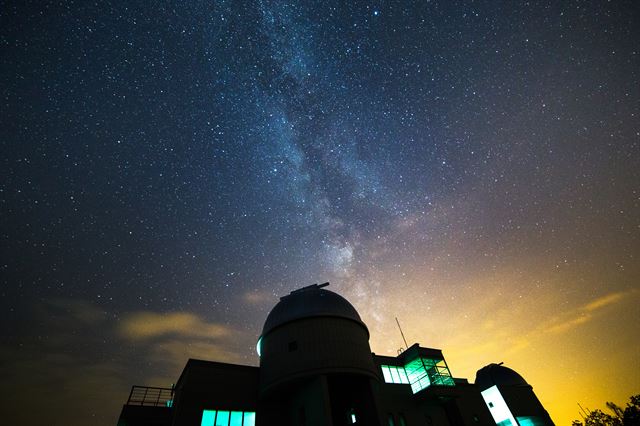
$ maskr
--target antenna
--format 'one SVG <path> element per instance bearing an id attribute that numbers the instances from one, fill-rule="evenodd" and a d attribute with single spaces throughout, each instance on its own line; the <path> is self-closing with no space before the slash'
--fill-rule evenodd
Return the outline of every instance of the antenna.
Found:
<path id="1" fill-rule="evenodd" d="M 397 317 L 395 319 L 402 337 L 406 348 L 408 348 L 408 345 L 404 335 Z"/>
<path id="2" fill-rule="evenodd" d="M 582 412 L 579 412 L 580 416 L 584 419 L 582 420 L 586 420 L 586 416 L 588 416 L 588 411 L 583 408 L 579 402 L 577 404 L 580 408 Z"/>

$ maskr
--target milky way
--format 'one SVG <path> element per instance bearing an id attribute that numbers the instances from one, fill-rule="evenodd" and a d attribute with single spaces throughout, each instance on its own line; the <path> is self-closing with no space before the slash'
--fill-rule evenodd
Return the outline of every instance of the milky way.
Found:
<path id="1" fill-rule="evenodd" d="M 451 2 L 193 2 L 181 3 L 18 4 L 5 7 L 0 23 L 2 96 L 0 104 L 2 156 L 0 169 L 2 338 L 0 371 L 14 393 L 1 401 L 9 418 L 20 424 L 113 424 L 132 384 L 171 385 L 189 357 L 256 364 L 255 344 L 267 313 L 281 295 L 305 285 L 327 281 L 354 304 L 370 328 L 373 351 L 390 355 L 403 345 L 393 319 L 398 316 L 410 340 L 443 349 L 454 375 L 473 379 L 476 370 L 487 363 L 504 361 L 530 381 L 558 425 L 578 417 L 576 401 L 595 409 L 611 399 L 622 405 L 638 389 L 640 314 L 640 77 L 638 8 L 631 2 L 596 3 L 458 4 Z M 62 413 L 55 408 L 77 400 L 78 413 Z M 35 398 L 51 409 L 24 410 Z"/>

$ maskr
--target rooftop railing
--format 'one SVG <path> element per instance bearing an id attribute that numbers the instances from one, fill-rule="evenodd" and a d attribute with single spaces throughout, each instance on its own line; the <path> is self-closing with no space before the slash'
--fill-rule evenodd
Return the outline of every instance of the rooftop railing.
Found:
<path id="1" fill-rule="evenodd" d="M 144 386 L 132 386 L 132 388 L 126 405 L 151 406 L 156 406 L 171 407 L 173 403 L 173 395 L 174 391 L 173 388 L 164 388 Z"/>

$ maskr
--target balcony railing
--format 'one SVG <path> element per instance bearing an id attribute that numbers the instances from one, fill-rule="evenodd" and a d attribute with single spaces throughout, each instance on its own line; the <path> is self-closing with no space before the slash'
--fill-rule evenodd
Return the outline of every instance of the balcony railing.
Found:
<path id="1" fill-rule="evenodd" d="M 164 388 L 144 386 L 132 386 L 132 388 L 126 405 L 151 406 L 156 406 L 171 407 L 173 403 L 173 388 Z"/>

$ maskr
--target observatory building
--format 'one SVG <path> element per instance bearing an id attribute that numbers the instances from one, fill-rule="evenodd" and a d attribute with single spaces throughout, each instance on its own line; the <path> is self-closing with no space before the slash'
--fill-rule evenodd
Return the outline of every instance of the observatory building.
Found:
<path id="1" fill-rule="evenodd" d="M 413 345 L 394 357 L 376 355 L 370 350 L 368 329 L 353 306 L 341 296 L 324 288 L 327 284 L 316 284 L 296 290 L 281 298 L 266 319 L 257 347 L 260 358 L 259 367 L 189 359 L 175 386 L 169 389 L 134 385 L 121 413 L 118 426 L 327 426 L 360 425 L 383 426 L 493 426 L 553 426 L 553 422 L 527 382 L 516 372 L 500 364 L 491 364 L 480 369 L 473 384 L 466 379 L 453 377 L 441 350 Z"/>

